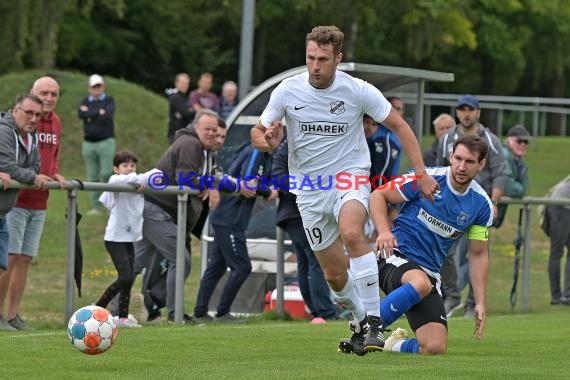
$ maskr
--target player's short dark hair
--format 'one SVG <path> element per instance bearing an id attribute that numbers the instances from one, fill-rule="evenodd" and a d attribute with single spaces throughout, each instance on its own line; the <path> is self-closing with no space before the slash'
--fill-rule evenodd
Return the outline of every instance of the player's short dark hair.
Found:
<path id="1" fill-rule="evenodd" d="M 341 52 L 343 47 L 344 34 L 338 27 L 334 26 L 318 26 L 313 28 L 311 32 L 307 34 L 306 39 L 306 46 L 310 40 L 316 42 L 319 47 L 330 44 L 333 46 L 333 51 L 336 55 Z"/>
<path id="2" fill-rule="evenodd" d="M 483 139 L 478 136 L 474 135 L 464 135 L 456 140 L 453 146 L 453 152 L 455 152 L 457 146 L 462 145 L 466 147 L 470 152 L 478 152 L 478 161 L 480 162 L 485 159 L 488 153 L 488 145 Z"/>
<path id="3" fill-rule="evenodd" d="M 223 118 L 222 117 L 218 117 L 217 123 L 218 121 L 218 127 L 221 128 L 225 129 L 227 128 L 227 124 Z"/>
<path id="4" fill-rule="evenodd" d="M 114 157 L 113 160 L 113 165 L 116 167 L 123 163 L 132 162 L 136 164 L 138 162 L 138 158 L 135 154 L 128 150 L 122 150 L 124 151 L 117 152 Z"/>

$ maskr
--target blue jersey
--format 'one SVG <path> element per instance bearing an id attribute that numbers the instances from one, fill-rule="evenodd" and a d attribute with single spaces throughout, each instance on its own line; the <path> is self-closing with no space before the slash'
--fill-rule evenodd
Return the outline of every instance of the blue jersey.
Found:
<path id="1" fill-rule="evenodd" d="M 398 243 L 398 249 L 407 257 L 429 270 L 439 273 L 445 257 L 457 238 L 464 234 L 469 233 L 473 226 L 479 226 L 487 231 L 493 220 L 493 206 L 485 191 L 474 179 L 465 192 L 460 193 L 453 189 L 450 182 L 451 168 L 446 167 L 427 168 L 427 173 L 433 177 L 439 184 L 440 190 L 435 196 L 435 203 L 422 197 L 417 181 L 413 178 L 413 173 L 406 175 L 406 180 L 398 189 L 406 201 L 396 221 L 392 231 Z"/>
<path id="2" fill-rule="evenodd" d="M 371 162 L 370 177 L 372 181 L 373 188 L 381 186 L 384 183 L 391 181 L 393 177 L 399 175 L 400 160 L 402 148 L 398 138 L 390 129 L 380 124 L 375 134 L 367 140 L 370 153 Z"/>
<path id="3" fill-rule="evenodd" d="M 230 195 L 222 197 L 219 204 L 214 210 L 211 218 L 212 224 L 237 228 L 245 230 L 251 218 L 251 214 L 256 200 L 255 196 L 251 198 L 246 198 L 240 195 Z M 252 144 L 248 144 L 238 151 L 227 172 L 228 175 L 242 179 L 250 178 L 257 175 L 261 178 L 266 178 L 270 177 L 271 157 L 269 153 L 265 153 L 253 148 Z M 269 189 L 265 186 L 259 185 L 255 194 L 266 197 L 270 195 Z"/>

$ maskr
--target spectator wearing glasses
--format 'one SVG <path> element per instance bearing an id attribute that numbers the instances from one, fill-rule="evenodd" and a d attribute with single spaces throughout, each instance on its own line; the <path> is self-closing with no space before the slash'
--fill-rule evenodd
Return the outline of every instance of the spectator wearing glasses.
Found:
<path id="1" fill-rule="evenodd" d="M 505 182 L 504 195 L 513 198 L 522 198 L 527 194 L 528 188 L 528 170 L 524 158 L 527 152 L 531 137 L 526 128 L 522 125 L 516 125 L 508 130 L 507 135 L 503 149 L 506 163 Z M 502 204 L 498 206 L 498 215 L 495 220 L 493 226 L 498 228 L 503 224 L 507 209 L 507 204 Z"/>
<path id="2" fill-rule="evenodd" d="M 40 167 L 40 156 L 35 132 L 42 117 L 43 101 L 38 97 L 31 94 L 22 94 L 17 97 L 12 111 L 2 115 L 0 122 L 0 178 L 3 182 L 4 191 L 0 191 L 0 279 L 5 278 L 9 264 L 8 257 L 9 232 L 5 215 L 15 207 L 20 189 L 6 189 L 6 183 L 11 179 L 22 183 L 33 184 L 39 189 L 44 189 L 46 185 L 51 179 L 47 176 L 39 173 Z M 2 314 L 3 306 L 0 310 L 0 330 L 17 330 Z"/>
<path id="3" fill-rule="evenodd" d="M 115 154 L 116 145 L 114 131 L 114 123 L 115 103 L 114 99 L 105 92 L 105 83 L 103 77 L 97 74 L 94 74 L 89 77 L 88 84 L 88 89 L 89 95 L 82 100 L 78 110 L 78 117 L 83 120 L 84 126 L 84 140 L 82 146 L 82 152 L 85 162 L 86 168 L 87 180 L 91 182 L 102 182 L 106 183 L 113 173 L 113 158 Z M 99 200 L 101 192 L 89 192 L 91 203 L 91 209 L 87 215 L 95 215 L 100 214 L 102 206 Z"/>
<path id="4" fill-rule="evenodd" d="M 33 260 L 38 254 L 40 241 L 46 216 L 49 194 L 48 189 L 40 190 L 24 189 L 19 194 L 15 208 L 8 213 L 6 217 L 9 231 L 9 263 L 7 273 L 0 277 L 0 314 L 4 314 L 3 309 L 4 303 L 8 299 L 8 308 L 5 315 L 10 324 L 18 330 L 26 330 L 26 324 L 20 316 L 20 307 L 27 280 L 29 268 Z M 45 75 L 34 82 L 31 92 L 43 101 L 42 115 L 36 122 L 35 134 L 40 155 L 40 173 L 59 183 L 62 189 L 65 185 L 65 179 L 59 172 L 59 155 L 61 131 L 61 122 L 55 111 L 58 102 L 60 90 L 57 81 L 51 77 Z M 32 120 L 32 115 L 27 117 Z"/>

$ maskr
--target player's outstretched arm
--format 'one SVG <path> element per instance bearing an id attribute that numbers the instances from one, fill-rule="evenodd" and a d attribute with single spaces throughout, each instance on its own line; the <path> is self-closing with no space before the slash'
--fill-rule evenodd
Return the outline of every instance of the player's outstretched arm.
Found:
<path id="1" fill-rule="evenodd" d="M 415 172 L 422 196 L 429 199 L 433 202 L 434 200 L 433 196 L 439 188 L 439 186 L 433 177 L 429 176 L 426 171 L 420 146 L 411 128 L 407 122 L 392 109 L 383 123 L 397 134 L 407 155 L 411 162 Z"/>
<path id="2" fill-rule="evenodd" d="M 475 325 L 474 334 L 477 339 L 482 339 L 486 317 L 486 310 L 485 306 L 486 302 L 486 287 L 487 283 L 489 266 L 488 241 L 484 240 L 469 240 L 469 271 L 471 283 L 473 287 L 475 302 L 474 316 L 475 320 Z"/>

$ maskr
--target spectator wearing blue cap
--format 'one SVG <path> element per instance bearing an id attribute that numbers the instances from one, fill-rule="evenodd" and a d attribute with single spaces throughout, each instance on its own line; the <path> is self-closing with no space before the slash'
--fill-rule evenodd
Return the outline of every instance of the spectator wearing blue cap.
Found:
<path id="1" fill-rule="evenodd" d="M 479 122 L 481 111 L 479 101 L 474 95 L 466 94 L 459 97 L 456 106 L 456 114 L 459 124 L 452 128 L 439 140 L 437 154 L 437 164 L 446 166 L 450 165 L 449 158 L 456 140 L 465 135 L 479 135 L 489 146 L 485 167 L 479 173 L 475 179 L 483 187 L 493 204 L 493 210 L 495 218 L 498 214 L 498 201 L 504 193 L 506 178 L 506 163 L 501 142 L 497 136 Z M 442 277 L 443 287 L 446 297 L 444 304 L 448 317 L 461 306 L 461 291 L 468 282 L 469 275 L 467 263 L 468 249 L 466 236 L 461 236 L 450 250 L 442 269 Z M 470 285 L 469 295 L 465 303 L 464 317 L 473 317 L 474 302 L 473 293 Z"/>

